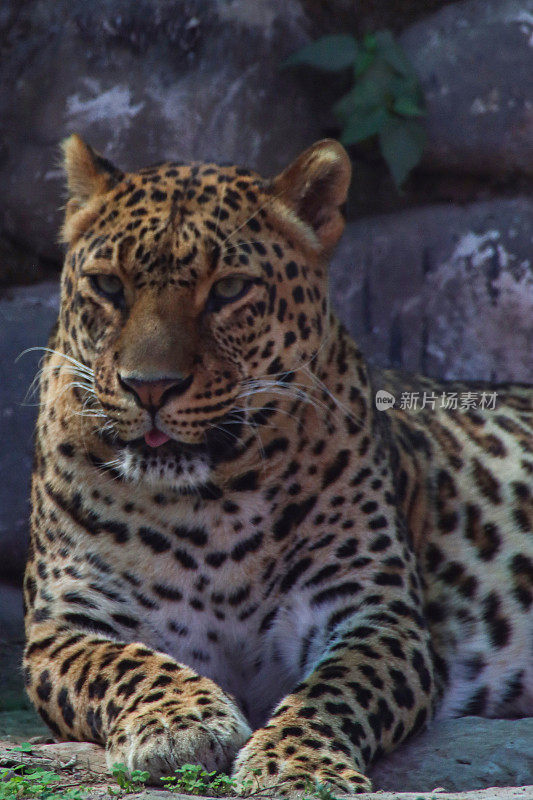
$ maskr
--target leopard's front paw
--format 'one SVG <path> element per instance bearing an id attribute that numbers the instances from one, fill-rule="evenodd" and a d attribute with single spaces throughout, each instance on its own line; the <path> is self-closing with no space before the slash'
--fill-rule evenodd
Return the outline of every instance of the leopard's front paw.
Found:
<path id="1" fill-rule="evenodd" d="M 254 746 L 254 736 L 240 752 L 236 760 L 232 778 L 241 786 L 241 793 L 245 794 L 258 788 L 270 788 L 277 797 L 297 798 L 314 791 L 320 786 L 324 786 L 334 793 L 355 794 L 372 791 L 371 781 L 355 768 L 354 764 L 336 759 L 325 746 L 323 751 L 315 750 L 310 754 L 304 740 L 301 748 L 294 744 L 288 748 L 290 752 L 284 752 L 285 748 L 280 748 L 280 752 L 275 748 L 258 751 Z"/>
<path id="2" fill-rule="evenodd" d="M 178 767 L 187 763 L 202 765 L 206 770 L 228 770 L 237 752 L 251 735 L 251 731 L 243 715 L 230 698 L 220 692 L 213 702 L 202 705 L 186 706 L 171 697 L 156 706 L 142 709 L 142 702 L 134 712 L 121 714 L 116 720 L 106 741 L 106 758 L 109 769 L 117 762 L 125 764 L 128 771 L 145 770 L 149 772 L 153 783 L 163 776 L 170 775 Z"/>

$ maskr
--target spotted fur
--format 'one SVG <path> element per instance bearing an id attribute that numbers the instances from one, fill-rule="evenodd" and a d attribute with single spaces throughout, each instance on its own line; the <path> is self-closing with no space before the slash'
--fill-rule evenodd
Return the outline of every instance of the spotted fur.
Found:
<path id="1" fill-rule="evenodd" d="M 149 770 L 154 780 L 187 761 L 232 771 L 239 781 L 261 769 L 260 781 L 289 796 L 317 780 L 349 792 L 367 789 L 366 765 L 424 726 L 431 716 L 533 714 L 532 624 L 533 578 L 533 391 L 524 386 L 499 386 L 496 410 L 375 410 L 374 390 L 443 392 L 451 386 L 389 374 L 371 375 L 359 350 L 328 308 L 326 262 L 344 227 L 341 212 L 350 178 L 349 158 L 336 142 L 318 142 L 271 182 L 237 166 L 167 163 L 125 175 L 73 136 L 65 147 L 70 194 L 62 236 L 67 244 L 59 319 L 44 360 L 32 495 L 32 536 L 25 582 L 27 645 L 24 661 L 27 689 L 40 714 L 59 738 L 92 740 L 106 746 L 109 761 Z"/>

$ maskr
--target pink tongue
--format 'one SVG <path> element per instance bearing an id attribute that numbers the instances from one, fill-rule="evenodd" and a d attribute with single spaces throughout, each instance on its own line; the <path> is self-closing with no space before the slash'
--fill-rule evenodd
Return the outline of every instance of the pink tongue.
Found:
<path id="1" fill-rule="evenodd" d="M 145 434 L 145 441 L 148 446 L 155 448 L 160 446 L 169 441 L 170 437 L 161 431 L 155 428 Z"/>

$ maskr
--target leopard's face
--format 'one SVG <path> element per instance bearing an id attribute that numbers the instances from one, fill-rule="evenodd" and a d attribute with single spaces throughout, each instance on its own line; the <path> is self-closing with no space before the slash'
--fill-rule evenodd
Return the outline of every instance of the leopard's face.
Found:
<path id="1" fill-rule="evenodd" d="M 211 165 L 183 166 L 169 163 L 137 173 L 107 177 L 106 191 L 70 209 L 64 231 L 69 244 L 63 281 L 60 327 L 69 352 L 92 371 L 91 390 L 78 387 L 78 400 L 97 415 L 92 421 L 115 451 L 116 466 L 128 479 L 193 486 L 207 482 L 214 466 L 244 445 L 243 426 L 254 426 L 254 415 L 277 400 L 280 382 L 287 389 L 297 370 L 304 367 L 319 349 L 327 315 L 324 247 L 312 227 L 285 205 L 283 184 L 266 183 L 249 170 Z"/>

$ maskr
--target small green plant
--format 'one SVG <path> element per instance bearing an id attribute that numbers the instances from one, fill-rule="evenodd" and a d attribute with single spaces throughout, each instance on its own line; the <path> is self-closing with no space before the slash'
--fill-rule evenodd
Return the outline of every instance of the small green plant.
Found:
<path id="1" fill-rule="evenodd" d="M 13 748 L 14 751 L 19 752 L 26 754 L 31 754 L 33 750 L 33 746 L 29 743 L 27 742 L 23 742 L 18 746 Z"/>
<path id="2" fill-rule="evenodd" d="M 127 794 L 141 791 L 150 777 L 149 772 L 140 770 L 133 770 L 130 774 L 123 763 L 115 763 L 112 767 L 111 772 L 119 787 L 108 787 L 109 793 L 113 795 Z"/>
<path id="3" fill-rule="evenodd" d="M 264 791 L 271 791 L 272 787 L 262 790 L 258 784 L 258 778 L 261 774 L 261 769 L 252 770 L 252 778 L 238 783 L 227 775 L 214 771 L 208 772 L 200 765 L 186 764 L 175 770 L 175 775 L 161 778 L 161 781 L 168 790 L 185 794 L 210 796 L 215 797 L 223 797 L 242 793 L 247 795 L 260 793 Z"/>
<path id="4" fill-rule="evenodd" d="M 333 105 L 333 110 L 341 126 L 340 141 L 347 145 L 354 144 L 377 137 L 381 152 L 391 172 L 397 187 L 401 186 L 410 172 L 420 161 L 426 141 L 425 130 L 421 119 L 425 114 L 423 93 L 412 66 L 390 31 L 384 30 L 366 35 L 361 42 L 350 35 L 336 35 L 324 36 L 296 52 L 285 62 L 285 66 L 306 66 L 328 72 L 351 73 L 352 85 L 348 92 Z"/>
<path id="5" fill-rule="evenodd" d="M 70 787 L 61 784 L 64 778 L 52 771 L 38 766 L 32 767 L 25 763 L 23 756 L 32 754 L 34 748 L 29 742 L 23 742 L 12 750 L 21 753 L 21 763 L 13 767 L 0 767 L 0 800 L 20 800 L 24 798 L 38 798 L 38 800 L 86 800 L 88 789 L 82 786 Z"/>
<path id="6" fill-rule="evenodd" d="M 237 784 L 229 776 L 215 771 L 211 772 L 207 772 L 202 766 L 189 764 L 185 764 L 176 770 L 174 775 L 162 778 L 160 779 L 166 788 L 176 792 L 180 792 L 193 795 L 203 795 L 219 797 L 237 793 Z"/>
<path id="7" fill-rule="evenodd" d="M 12 768 L 0 768 L 0 800 L 19 800 L 23 798 L 38 798 L 38 800 L 85 800 L 88 791 L 83 787 L 69 788 L 65 789 L 56 784 L 63 779 L 54 772 L 39 767 L 29 768 L 24 763 Z M 31 752 L 27 750 L 21 752 Z"/>
<path id="8" fill-rule="evenodd" d="M 309 783 L 307 790 L 310 796 L 303 799 L 304 800 L 316 800 L 317 797 L 320 800 L 337 800 L 331 789 L 326 785 L 317 781 L 314 783 Z"/>

